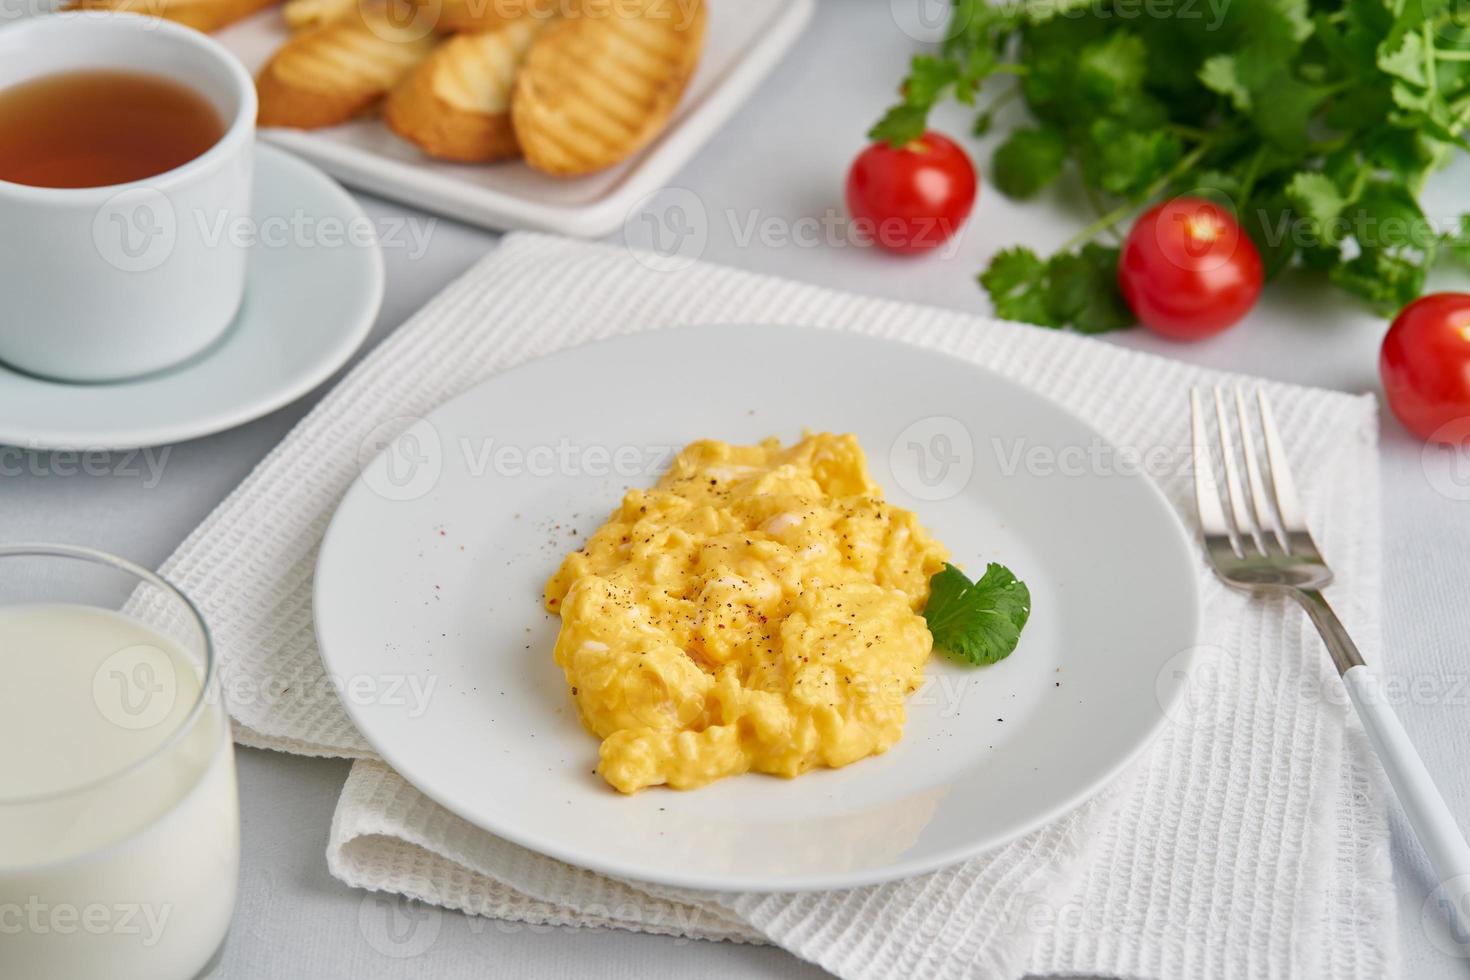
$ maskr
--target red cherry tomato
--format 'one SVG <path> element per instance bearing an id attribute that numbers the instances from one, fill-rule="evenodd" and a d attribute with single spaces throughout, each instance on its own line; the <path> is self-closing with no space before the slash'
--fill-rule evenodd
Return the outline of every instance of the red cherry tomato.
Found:
<path id="1" fill-rule="evenodd" d="M 1387 400 L 1394 413 L 1411 432 L 1422 438 L 1455 445 L 1470 438 L 1470 293 L 1439 293 L 1421 297 L 1404 308 L 1394 320 L 1383 341 L 1380 356 L 1380 372 Z"/>
<path id="2" fill-rule="evenodd" d="M 1196 340 L 1216 334 L 1237 322 L 1251 309 L 1260 292 L 1264 269 L 1257 249 L 1227 210 L 1206 199 L 1179 197 L 1156 206 L 1137 219 L 1124 244 L 1119 265 L 1119 282 L 1123 295 L 1140 322 L 1157 333 L 1179 340 Z"/>
<path id="3" fill-rule="evenodd" d="M 952 237 L 968 216 L 977 194 L 977 175 L 966 153 L 956 143 L 939 133 L 927 132 L 920 138 L 898 149 L 886 142 L 873 143 L 858 155 L 849 172 L 846 189 L 847 207 L 864 237 L 893 252 L 914 253 L 936 248 Z"/>

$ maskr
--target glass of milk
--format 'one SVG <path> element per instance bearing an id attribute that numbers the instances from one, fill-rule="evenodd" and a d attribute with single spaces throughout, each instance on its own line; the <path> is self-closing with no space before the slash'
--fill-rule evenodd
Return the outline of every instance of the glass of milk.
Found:
<path id="1" fill-rule="evenodd" d="M 30 980 L 187 980 L 208 975 L 217 962 L 234 906 L 239 860 L 239 814 L 232 742 L 218 692 L 215 660 L 205 622 L 187 597 L 158 576 L 131 563 L 91 550 L 66 546 L 0 546 L 0 977 Z"/>

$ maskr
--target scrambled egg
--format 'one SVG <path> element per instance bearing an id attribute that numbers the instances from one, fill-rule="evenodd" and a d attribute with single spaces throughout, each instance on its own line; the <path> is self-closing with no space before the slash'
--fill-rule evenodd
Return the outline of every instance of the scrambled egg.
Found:
<path id="1" fill-rule="evenodd" d="M 906 510 L 888 504 L 870 477 L 862 449 L 852 435 L 813 434 L 785 449 L 773 438 L 751 447 L 702 440 L 686 447 L 653 490 L 630 490 L 605 525 L 565 561 L 545 587 L 544 605 L 563 619 L 555 651 L 585 726 L 602 740 L 598 773 L 625 794 L 659 783 L 686 789 L 749 770 L 793 777 L 818 766 L 838 767 L 887 750 L 902 736 L 906 697 L 920 685 L 933 640 L 921 615 L 930 577 L 942 568 L 946 552 Z"/>

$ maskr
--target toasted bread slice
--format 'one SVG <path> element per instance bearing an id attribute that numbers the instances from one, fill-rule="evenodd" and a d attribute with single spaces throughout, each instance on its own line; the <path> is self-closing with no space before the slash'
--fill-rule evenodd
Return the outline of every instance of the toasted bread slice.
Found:
<path id="1" fill-rule="evenodd" d="M 340 124 L 373 105 L 413 67 L 428 56 L 440 38 L 414 21 L 405 22 L 389 14 L 386 4 L 371 4 L 295 36 L 284 44 L 261 69 L 256 80 L 259 101 L 259 125 L 310 129 Z"/>
<path id="2" fill-rule="evenodd" d="M 282 14 L 288 26 L 295 32 L 321 26 L 351 13 L 356 7 L 359 0 L 286 0 L 282 8 Z"/>
<path id="3" fill-rule="evenodd" d="M 275 4 L 279 0 L 74 0 L 65 9 L 124 12 L 160 17 L 206 32 L 215 30 Z"/>
<path id="4" fill-rule="evenodd" d="M 527 18 L 509 23 L 499 30 L 460 34 L 444 42 L 392 89 L 384 106 L 384 119 L 393 130 L 434 157 L 465 162 L 486 162 L 520 154 L 510 117 L 510 99 L 515 76 L 524 54 L 544 22 Z"/>
<path id="5" fill-rule="evenodd" d="M 704 0 L 582 0 L 581 8 L 550 24 L 533 42 L 516 80 L 512 101 L 513 125 L 528 163 L 546 173 L 576 175 L 598 171 L 622 161 L 652 140 L 666 124 L 696 67 L 702 49 L 706 18 Z"/>

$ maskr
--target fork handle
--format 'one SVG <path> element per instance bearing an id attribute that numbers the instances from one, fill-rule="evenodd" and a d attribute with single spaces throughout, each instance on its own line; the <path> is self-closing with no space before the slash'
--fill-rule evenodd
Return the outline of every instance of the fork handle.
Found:
<path id="1" fill-rule="evenodd" d="M 1353 668 L 1363 666 L 1364 662 L 1355 644 L 1321 592 L 1315 589 L 1300 589 L 1293 593 L 1303 606 L 1317 628 L 1340 675 L 1345 676 Z"/>
<path id="2" fill-rule="evenodd" d="M 1376 674 L 1362 664 L 1345 671 L 1342 678 L 1372 745 L 1443 890 L 1441 902 L 1451 907 L 1463 925 L 1470 919 L 1470 849 L 1453 816 L 1390 703 Z"/>
<path id="3" fill-rule="evenodd" d="M 1346 629 L 1318 590 L 1298 590 L 1296 596 L 1320 632 L 1375 751 L 1438 880 L 1439 903 L 1463 935 L 1470 935 L 1470 847 L 1387 697 L 1377 675 L 1366 666 Z"/>

